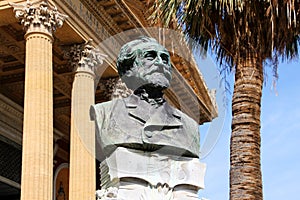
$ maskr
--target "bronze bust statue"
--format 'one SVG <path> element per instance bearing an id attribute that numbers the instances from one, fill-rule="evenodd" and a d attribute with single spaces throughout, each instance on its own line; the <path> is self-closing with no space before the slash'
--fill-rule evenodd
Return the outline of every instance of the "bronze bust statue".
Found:
<path id="1" fill-rule="evenodd" d="M 108 102 L 97 104 L 91 107 L 91 118 L 95 120 L 97 139 L 105 155 L 103 156 L 108 156 L 118 147 L 123 147 L 147 151 L 155 151 L 174 155 L 199 158 L 200 137 L 197 122 L 196 122 L 178 109 L 172 107 L 163 99 L 163 91 L 170 86 L 171 76 L 171 67 L 170 56 L 166 48 L 160 45 L 154 38 L 142 37 L 125 44 L 121 49 L 117 61 L 117 67 L 119 75 L 128 88 L 133 90 L 134 94 L 126 98 L 113 100 Z"/>

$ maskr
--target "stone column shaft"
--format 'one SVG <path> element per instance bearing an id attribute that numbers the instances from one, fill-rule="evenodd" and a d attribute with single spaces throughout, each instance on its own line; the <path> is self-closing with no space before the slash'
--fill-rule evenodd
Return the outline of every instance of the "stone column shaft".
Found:
<path id="1" fill-rule="evenodd" d="M 97 58 L 96 54 L 92 53 L 89 44 L 86 45 L 83 51 L 83 55 L 77 67 L 73 83 L 72 93 L 71 114 L 70 152 L 70 164 L 69 195 L 69 199 L 76 200 L 91 199 L 95 199 L 96 183 L 95 148 L 95 127 L 94 122 L 90 120 L 89 110 L 91 105 L 95 104 L 95 71 L 98 64 L 103 62 Z"/>
<path id="2" fill-rule="evenodd" d="M 69 183 L 70 187 L 69 194 L 70 199 L 93 199 L 96 187 L 95 182 L 96 182 L 95 177 L 96 173 L 95 172 L 95 134 L 94 123 L 91 122 L 89 118 L 89 109 L 90 105 L 94 104 L 94 79 L 91 74 L 79 72 L 75 74 L 73 85 L 72 94 L 71 122 L 70 145 L 70 176 Z"/>
<path id="3" fill-rule="evenodd" d="M 24 115 L 23 134 L 22 176 L 21 185 L 21 199 L 35 200 L 48 199 L 52 199 L 53 160 L 53 108 L 52 73 L 52 38 L 47 35 L 38 33 L 33 33 L 26 36 L 26 56 L 25 79 Z"/>
<path id="4" fill-rule="evenodd" d="M 21 200 L 52 200 L 53 162 L 53 94 L 52 71 L 52 45 L 53 41 L 52 32 L 56 30 L 56 27 L 60 27 L 66 16 L 59 14 L 55 6 L 46 1 L 38 1 L 33 3 L 29 1 L 19 4 L 11 4 L 14 8 L 14 12 L 23 25 L 26 32 L 25 36 L 26 44 L 25 73 L 24 117 L 23 128 L 22 163 L 21 192 Z"/>

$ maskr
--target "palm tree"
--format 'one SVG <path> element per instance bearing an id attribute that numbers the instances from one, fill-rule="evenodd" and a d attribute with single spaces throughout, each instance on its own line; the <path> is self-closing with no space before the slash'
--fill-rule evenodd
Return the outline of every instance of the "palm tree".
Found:
<path id="1" fill-rule="evenodd" d="M 230 148 L 230 199 L 235 200 L 252 199 L 259 200 L 263 199 L 262 188 L 262 181 L 260 157 L 260 148 L 261 144 L 260 133 L 260 121 L 262 89 L 264 80 L 264 67 L 267 61 L 271 61 L 275 79 L 277 79 L 277 67 L 279 58 L 288 59 L 294 59 L 298 54 L 298 46 L 300 42 L 299 36 L 300 30 L 300 4 L 298 0 L 199 0 L 156 0 L 154 4 L 153 16 L 168 27 L 175 19 L 178 23 L 178 28 L 182 30 L 187 36 L 188 40 L 193 42 L 194 47 L 201 47 L 205 50 L 210 50 L 216 54 L 220 65 L 235 72 L 235 77 L 234 90 L 232 100 L 232 128 Z"/>

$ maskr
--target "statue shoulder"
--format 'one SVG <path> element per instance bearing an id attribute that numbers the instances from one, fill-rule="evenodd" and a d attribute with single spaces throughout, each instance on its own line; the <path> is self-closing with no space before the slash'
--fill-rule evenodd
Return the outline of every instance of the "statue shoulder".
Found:
<path id="1" fill-rule="evenodd" d="M 109 101 L 100 103 L 93 105 L 91 105 L 90 110 L 90 116 L 92 120 L 95 120 L 97 117 L 98 116 L 106 114 L 111 112 L 116 105 L 122 102 L 122 99 L 116 99 Z"/>

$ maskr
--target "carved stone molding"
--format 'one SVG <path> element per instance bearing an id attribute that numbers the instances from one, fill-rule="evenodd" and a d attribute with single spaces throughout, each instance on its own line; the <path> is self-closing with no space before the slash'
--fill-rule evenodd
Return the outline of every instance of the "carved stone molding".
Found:
<path id="1" fill-rule="evenodd" d="M 148 188 L 144 189 L 141 195 L 140 200 L 173 200 L 173 188 L 171 188 L 166 184 L 163 185 L 159 184 L 156 186 L 149 186 Z M 96 196 L 97 200 L 125 200 L 124 198 L 120 197 L 118 197 L 118 191 L 119 189 L 115 187 L 108 187 L 107 189 L 103 189 L 99 190 L 96 191 Z"/>
<path id="2" fill-rule="evenodd" d="M 6 137 L 19 144 L 22 144 L 22 135 L 23 129 L 22 131 L 23 119 L 23 108 L 12 101 L 6 97 L 4 95 L 0 94 L 0 134 Z M 64 137 L 64 140 L 66 136 L 55 128 L 54 129 L 54 138 L 60 138 Z M 70 112 L 68 108 L 58 108 L 60 109 L 55 109 L 55 112 L 57 112 L 60 114 L 65 114 Z M 69 121 L 65 122 L 69 127 Z"/>
<path id="3" fill-rule="evenodd" d="M 93 76 L 97 76 L 98 67 L 102 64 L 103 64 L 104 59 L 107 57 L 105 54 L 100 53 L 99 49 L 96 48 L 92 46 L 92 39 L 89 39 L 85 44 L 81 53 L 81 57 L 75 70 L 77 72 L 86 72 L 92 74 Z"/>
<path id="4" fill-rule="evenodd" d="M 97 200 L 120 200 L 117 198 L 118 188 L 114 187 L 110 187 L 106 189 L 97 190 L 96 192 L 96 196 Z"/>
<path id="5" fill-rule="evenodd" d="M 150 186 L 146 189 L 144 189 L 144 191 L 141 196 L 140 200 L 173 200 L 174 198 L 173 192 L 173 188 L 171 188 L 166 184 L 158 184 L 155 186 Z"/>
<path id="6" fill-rule="evenodd" d="M 14 9 L 15 14 L 16 18 L 20 20 L 23 25 L 26 32 L 43 32 L 52 35 L 52 33 L 56 31 L 56 29 L 62 26 L 63 22 L 67 17 L 67 15 L 62 14 L 58 12 L 56 6 L 48 1 L 38 1 L 32 2 L 28 0 L 24 3 L 20 3 L 16 4 L 14 3 L 10 3 L 10 4 Z"/>
<path id="7" fill-rule="evenodd" d="M 16 143 L 21 145 L 22 143 L 22 133 L 19 129 L 7 124 L 7 123 L 0 121 L 0 129 L 1 135 L 2 135 L 7 138 L 8 138 L 13 141 L 16 142 Z"/>
<path id="8" fill-rule="evenodd" d="M 71 67 L 73 68 L 71 69 L 76 69 L 76 67 L 78 64 L 81 58 L 81 52 L 83 51 L 84 45 L 85 44 L 75 44 L 70 47 L 69 51 L 65 51 L 65 55 L 64 55 L 67 60 L 68 58 Z"/>
<path id="9" fill-rule="evenodd" d="M 1 94 L 0 97 L 0 109 L 1 113 L 10 117 L 15 121 L 13 122 L 18 122 L 23 120 L 23 109 L 21 108 L 15 108 L 17 107 L 21 107 L 19 106 L 10 100 L 6 97 Z"/>
<path id="10" fill-rule="evenodd" d="M 103 86 L 104 84 L 105 90 L 105 96 L 109 99 L 111 100 L 112 94 L 116 85 L 117 82 L 119 78 L 118 77 L 116 78 L 110 78 L 102 81 Z"/>
<path id="11" fill-rule="evenodd" d="M 23 109 L 19 106 L 6 97 L 4 95 L 0 94 L 0 134 L 19 144 L 22 144 L 22 127 L 23 113 Z"/>

